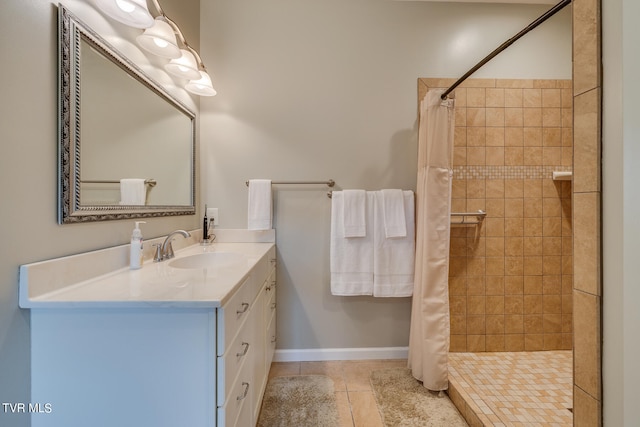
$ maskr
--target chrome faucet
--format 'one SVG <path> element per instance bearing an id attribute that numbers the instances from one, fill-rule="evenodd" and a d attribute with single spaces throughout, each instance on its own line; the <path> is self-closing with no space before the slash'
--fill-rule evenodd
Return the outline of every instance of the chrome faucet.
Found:
<path id="1" fill-rule="evenodd" d="M 175 257 L 171 242 L 175 236 L 179 234 L 186 238 L 191 236 L 189 232 L 182 230 L 177 230 L 170 233 L 166 238 L 162 244 L 155 244 L 156 248 L 156 253 L 154 257 L 154 262 L 158 262 L 169 259 Z"/>

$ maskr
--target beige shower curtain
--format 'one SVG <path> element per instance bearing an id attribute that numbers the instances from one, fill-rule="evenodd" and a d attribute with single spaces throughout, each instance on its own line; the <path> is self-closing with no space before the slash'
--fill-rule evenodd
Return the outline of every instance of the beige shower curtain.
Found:
<path id="1" fill-rule="evenodd" d="M 414 290 L 413 294 L 408 365 L 414 377 L 423 382 L 424 387 L 431 390 L 446 390 L 448 386 L 448 356 L 450 337 L 448 286 L 452 170 L 453 164 L 453 140 L 455 120 L 454 111 L 454 101 L 450 99 L 443 101 L 440 97 L 444 90 L 429 90 L 421 102 L 418 141 L 418 173 L 416 203 L 416 248 Z"/>

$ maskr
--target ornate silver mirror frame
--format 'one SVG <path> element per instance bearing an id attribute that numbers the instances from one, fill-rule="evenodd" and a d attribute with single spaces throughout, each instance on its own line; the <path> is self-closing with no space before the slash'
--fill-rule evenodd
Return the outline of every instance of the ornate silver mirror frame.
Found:
<path id="1" fill-rule="evenodd" d="M 59 194 L 59 223 L 70 223 L 148 217 L 187 215 L 195 215 L 195 165 L 196 151 L 195 133 L 196 129 L 195 114 L 148 76 L 136 65 L 119 52 L 63 6 L 59 5 L 59 163 L 58 172 Z M 187 202 L 178 204 L 134 205 L 81 203 L 81 141 L 80 126 L 82 118 L 80 107 L 81 100 L 80 87 L 81 72 L 80 68 L 81 44 L 89 45 L 93 49 L 115 64 L 141 84 L 190 120 L 189 130 L 190 156 L 188 168 L 190 182 L 189 195 L 182 195 Z M 149 154 L 155 160 L 162 148 Z M 119 180 L 114 180 L 110 184 L 119 184 Z"/>

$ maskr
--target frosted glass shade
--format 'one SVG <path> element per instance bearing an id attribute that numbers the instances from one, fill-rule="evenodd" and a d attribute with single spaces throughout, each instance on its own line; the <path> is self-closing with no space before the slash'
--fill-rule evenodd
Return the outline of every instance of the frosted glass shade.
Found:
<path id="1" fill-rule="evenodd" d="M 194 55 L 189 51 L 185 49 L 180 49 L 181 55 L 179 58 L 173 59 L 167 64 L 165 66 L 165 70 L 172 75 L 189 80 L 200 79 L 201 76 L 198 70 L 198 66 Z"/>
<path id="2" fill-rule="evenodd" d="M 200 79 L 196 80 L 191 80 L 185 85 L 185 89 L 190 92 L 202 96 L 215 96 L 217 92 L 215 90 L 212 85 L 211 79 L 208 74 L 204 71 L 200 71 Z"/>
<path id="3" fill-rule="evenodd" d="M 143 34 L 139 35 L 136 39 L 140 46 L 151 53 L 165 58 L 174 59 L 180 58 L 181 54 L 180 50 L 177 45 L 175 34 L 173 28 L 166 22 L 160 18 L 156 18 L 155 21 L 151 27 L 146 29 Z"/>
<path id="4" fill-rule="evenodd" d="M 99 8 L 107 15 L 111 18 L 126 25 L 136 28 L 148 28 L 152 26 L 154 22 L 154 19 L 148 10 L 146 0 L 96 0 Z"/>

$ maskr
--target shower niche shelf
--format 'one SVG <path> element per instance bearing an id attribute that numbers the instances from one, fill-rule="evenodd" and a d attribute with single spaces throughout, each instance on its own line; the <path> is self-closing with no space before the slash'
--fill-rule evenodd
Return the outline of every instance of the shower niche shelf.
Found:
<path id="1" fill-rule="evenodd" d="M 477 212 L 457 212 L 451 213 L 451 226 L 481 226 L 486 216 L 486 212 L 482 210 L 478 210 Z"/>
<path id="2" fill-rule="evenodd" d="M 555 181 L 571 181 L 572 179 L 572 172 L 570 171 L 553 171 L 552 174 L 552 179 Z"/>

